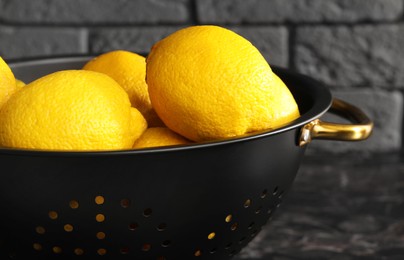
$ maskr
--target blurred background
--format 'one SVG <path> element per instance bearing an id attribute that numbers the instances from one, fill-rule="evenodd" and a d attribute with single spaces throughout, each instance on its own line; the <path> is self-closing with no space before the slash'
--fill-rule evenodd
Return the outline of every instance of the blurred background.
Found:
<path id="1" fill-rule="evenodd" d="M 168 0 L 0 0 L 0 54 L 7 62 L 43 57 L 82 55 L 93 55 L 116 49 L 124 49 L 147 54 L 154 43 L 171 33 L 186 26 L 200 24 L 215 24 L 230 28 L 250 40 L 262 53 L 272 66 L 286 67 L 317 79 L 330 88 L 334 96 L 350 102 L 361 108 L 374 120 L 375 126 L 373 134 L 367 141 L 356 143 L 315 141 L 311 143 L 295 184 L 273 221 L 237 258 L 246 259 L 404 259 L 404 166 L 401 159 L 403 140 L 402 136 L 404 73 L 404 0 Z"/>

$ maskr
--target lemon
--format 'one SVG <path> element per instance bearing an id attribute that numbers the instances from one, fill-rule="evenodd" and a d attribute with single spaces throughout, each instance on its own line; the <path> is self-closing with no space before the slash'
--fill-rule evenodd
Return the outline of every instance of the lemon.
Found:
<path id="1" fill-rule="evenodd" d="M 131 106 L 127 93 L 112 79 L 104 74 L 90 71 L 76 70 L 67 70 L 53 73 L 45 76 L 23 87 L 20 91 L 16 92 L 0 110 L 0 145 L 7 147 L 54 150 L 104 150 L 127 149 L 131 148 L 134 142 L 146 129 L 147 123 L 139 111 Z"/>
<path id="2" fill-rule="evenodd" d="M 146 75 L 146 67 L 145 58 L 142 56 L 132 52 L 123 50 L 115 50 L 100 55 L 94 58 L 85 64 L 83 68 L 85 70 L 89 70 L 103 73 L 109 76 L 118 82 L 124 89 L 128 93 L 132 106 L 138 109 L 144 116 L 150 126 L 162 126 L 162 123 L 153 109 L 149 98 L 148 89 L 145 79 Z"/>
<path id="3" fill-rule="evenodd" d="M 145 148 L 152 147 L 167 146 L 174 145 L 189 144 L 190 141 L 179 135 L 166 127 L 151 127 L 146 130 L 140 138 L 135 141 L 133 148 Z"/>
<path id="4" fill-rule="evenodd" d="M 10 68 L 4 60 L 0 56 L 0 108 L 1 108 L 16 90 L 15 78 L 13 73 Z"/>
<path id="5" fill-rule="evenodd" d="M 175 32 L 155 44 L 147 58 L 146 63 L 147 83 L 152 104 L 157 113 L 167 127 L 187 138 L 194 141 L 216 140 L 236 136 L 255 131 L 280 127 L 286 122 L 290 122 L 299 116 L 299 111 L 296 103 L 288 88 L 275 76 L 267 62 L 258 50 L 248 40 L 229 30 L 218 26 L 191 26 Z"/>

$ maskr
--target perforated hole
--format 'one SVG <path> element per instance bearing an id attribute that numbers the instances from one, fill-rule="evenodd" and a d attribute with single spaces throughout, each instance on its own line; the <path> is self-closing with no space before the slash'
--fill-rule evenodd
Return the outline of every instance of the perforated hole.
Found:
<path id="1" fill-rule="evenodd" d="M 143 212 L 143 216 L 146 217 L 150 217 L 152 214 L 152 209 L 150 208 L 146 208 Z"/>
<path id="2" fill-rule="evenodd" d="M 262 210 L 262 206 L 260 206 L 255 210 L 255 214 L 259 214 L 261 211 Z"/>
<path id="3" fill-rule="evenodd" d="M 212 248 L 209 252 L 212 254 L 216 253 L 217 249 L 218 248 Z"/>
<path id="4" fill-rule="evenodd" d="M 157 226 L 157 230 L 159 231 L 163 231 L 167 228 L 167 224 L 165 223 L 161 223 Z"/>
<path id="5" fill-rule="evenodd" d="M 251 237 L 253 237 L 257 235 L 258 231 L 259 230 L 253 230 L 252 234 L 251 232 Z"/>
<path id="6" fill-rule="evenodd" d="M 105 215 L 101 214 L 97 214 L 95 218 L 97 222 L 104 222 L 105 220 Z"/>
<path id="7" fill-rule="evenodd" d="M 41 251 L 43 249 L 42 245 L 38 243 L 34 243 L 33 246 L 34 250 L 39 251 Z"/>
<path id="8" fill-rule="evenodd" d="M 283 189 L 278 195 L 278 198 L 281 199 L 283 197 L 284 193 Z"/>
<path id="9" fill-rule="evenodd" d="M 254 227 L 255 223 L 256 222 L 251 222 L 248 227 L 248 229 L 252 229 Z"/>
<path id="10" fill-rule="evenodd" d="M 105 203 L 105 199 L 104 197 L 99 195 L 100 196 L 96 196 L 95 199 L 94 198 L 96 204 L 99 205 L 103 205 Z"/>
<path id="11" fill-rule="evenodd" d="M 120 249 L 120 253 L 123 254 L 128 254 L 129 252 L 129 248 L 128 247 L 124 247 Z"/>
<path id="12" fill-rule="evenodd" d="M 106 255 L 107 254 L 107 250 L 104 248 L 100 248 L 97 250 L 97 254 L 101 256 Z"/>
<path id="13" fill-rule="evenodd" d="M 202 251 L 199 249 L 195 251 L 194 256 L 198 257 L 202 255 Z"/>
<path id="14" fill-rule="evenodd" d="M 248 199 L 244 202 L 244 207 L 247 208 L 251 206 L 251 201 L 252 200 Z"/>
<path id="15" fill-rule="evenodd" d="M 48 214 L 49 218 L 53 220 L 56 220 L 58 217 L 58 213 L 55 211 L 49 211 Z"/>
<path id="16" fill-rule="evenodd" d="M 165 260 L 167 259 L 163 256 L 159 256 L 158 255 L 157 260 Z"/>
<path id="17" fill-rule="evenodd" d="M 232 215 L 230 214 L 226 216 L 225 221 L 226 223 L 230 223 L 232 220 Z"/>
<path id="18" fill-rule="evenodd" d="M 150 243 L 144 243 L 141 248 L 141 250 L 146 252 L 151 250 L 151 246 L 152 247 Z"/>
<path id="19" fill-rule="evenodd" d="M 245 235 L 244 237 L 242 237 L 239 241 L 239 243 L 243 243 L 246 239 Z"/>
<path id="20" fill-rule="evenodd" d="M 37 233 L 43 235 L 41 234 L 45 234 L 46 231 L 44 227 L 42 226 L 37 226 L 35 230 L 36 230 Z"/>
<path id="21" fill-rule="evenodd" d="M 74 254 L 79 256 L 84 254 L 84 250 L 80 248 L 76 248 L 75 250 L 74 248 Z"/>
<path id="22" fill-rule="evenodd" d="M 229 243 L 225 246 L 225 249 L 230 249 L 233 244 L 231 242 Z"/>
<path id="23" fill-rule="evenodd" d="M 62 253 L 62 248 L 58 246 L 54 246 L 52 249 L 52 250 L 55 254 L 59 254 Z"/>
<path id="24" fill-rule="evenodd" d="M 166 240 L 162 242 L 161 246 L 164 247 L 169 247 L 171 245 L 171 241 L 170 240 Z"/>
<path id="25" fill-rule="evenodd" d="M 131 201 L 129 199 L 125 198 L 126 199 L 122 199 L 120 203 L 120 204 L 122 208 L 126 208 L 130 207 L 131 203 Z"/>
<path id="26" fill-rule="evenodd" d="M 134 231 L 139 227 L 138 223 L 134 222 L 132 223 L 130 223 L 129 226 L 129 230 Z"/>
<path id="27" fill-rule="evenodd" d="M 101 240 L 105 239 L 106 235 L 104 232 L 97 232 L 96 235 L 97 239 Z"/>
<path id="28" fill-rule="evenodd" d="M 74 228 L 71 224 L 65 224 L 64 226 L 64 230 L 67 232 L 72 232 Z"/>
<path id="29" fill-rule="evenodd" d="M 261 198 L 263 199 L 266 198 L 267 194 L 268 194 L 268 190 L 266 189 L 264 189 L 261 194 Z"/>
<path id="30" fill-rule="evenodd" d="M 230 231 L 235 231 L 238 227 L 238 223 L 236 222 L 232 224 L 230 228 L 232 230 Z"/>
<path id="31" fill-rule="evenodd" d="M 212 232 L 208 235 L 208 239 L 211 240 L 215 238 L 216 234 L 215 232 Z"/>
<path id="32" fill-rule="evenodd" d="M 276 195 L 279 189 L 279 188 L 280 187 L 276 186 L 273 191 L 273 195 Z"/>
<path id="33" fill-rule="evenodd" d="M 71 200 L 69 203 L 69 205 L 71 209 L 75 209 L 79 208 L 79 202 L 76 200 Z"/>

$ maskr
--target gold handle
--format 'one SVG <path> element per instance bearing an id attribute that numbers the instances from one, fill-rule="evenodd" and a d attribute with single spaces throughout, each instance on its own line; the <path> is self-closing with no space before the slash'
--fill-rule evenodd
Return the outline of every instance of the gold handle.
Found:
<path id="1" fill-rule="evenodd" d="M 373 127 L 373 122 L 358 108 L 344 101 L 334 98 L 329 112 L 336 114 L 351 121 L 356 124 L 347 125 L 349 124 L 341 124 L 326 122 L 317 119 L 309 123 L 302 127 L 299 139 L 299 146 L 303 146 L 311 142 L 312 139 L 322 139 L 346 141 L 358 141 L 367 139 L 371 134 Z"/>

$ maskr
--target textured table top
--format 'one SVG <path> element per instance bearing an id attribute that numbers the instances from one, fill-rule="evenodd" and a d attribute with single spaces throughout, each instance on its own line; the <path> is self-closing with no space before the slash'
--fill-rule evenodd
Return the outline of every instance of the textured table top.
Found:
<path id="1" fill-rule="evenodd" d="M 285 197 L 281 206 L 270 221 L 250 244 L 237 255 L 234 259 L 283 260 L 300 260 L 335 259 L 339 260 L 362 259 L 404 260 L 404 162 L 387 156 L 381 159 L 368 159 L 357 162 L 350 158 L 334 158 L 330 161 L 310 159 L 305 160 L 299 170 L 297 178 L 290 191 Z"/>

